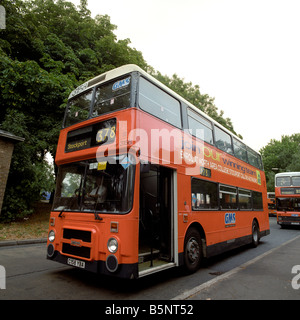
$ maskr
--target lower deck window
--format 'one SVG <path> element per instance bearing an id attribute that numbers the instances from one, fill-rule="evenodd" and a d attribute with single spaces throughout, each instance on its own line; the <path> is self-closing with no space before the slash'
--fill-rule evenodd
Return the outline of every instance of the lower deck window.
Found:
<path id="1" fill-rule="evenodd" d="M 194 178 L 192 180 L 192 206 L 193 210 L 207 210 L 211 209 L 217 210 L 218 208 L 218 185 L 215 183 L 198 179 Z"/>
<path id="2" fill-rule="evenodd" d="M 256 210 L 263 210 L 263 197 L 261 192 L 258 192 L 231 186 L 219 184 L 215 182 L 208 181 L 196 178 L 192 178 L 191 182 L 192 208 L 194 210 L 245 210 L 249 211 Z M 300 209 L 300 204 L 298 206 Z"/>

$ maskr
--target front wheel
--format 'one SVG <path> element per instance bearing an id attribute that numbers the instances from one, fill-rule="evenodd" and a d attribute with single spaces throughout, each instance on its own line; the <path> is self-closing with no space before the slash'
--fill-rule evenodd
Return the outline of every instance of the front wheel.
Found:
<path id="1" fill-rule="evenodd" d="M 201 238 L 199 232 L 194 228 L 190 228 L 187 232 L 185 239 L 184 248 L 184 257 L 185 269 L 188 273 L 192 273 L 196 271 L 200 266 L 200 265 L 202 258 L 202 253 Z"/>

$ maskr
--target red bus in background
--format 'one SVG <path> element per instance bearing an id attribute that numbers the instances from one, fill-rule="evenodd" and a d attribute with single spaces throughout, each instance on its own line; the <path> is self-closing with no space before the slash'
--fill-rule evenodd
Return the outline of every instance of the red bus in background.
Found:
<path id="1" fill-rule="evenodd" d="M 276 207 L 275 196 L 275 192 L 267 192 L 268 203 L 269 215 L 270 216 L 277 216 Z"/>
<path id="2" fill-rule="evenodd" d="M 276 199 L 277 219 L 277 223 L 283 228 L 286 226 L 296 225 L 300 225 L 300 172 L 288 172 L 284 173 L 279 173 L 275 175 L 275 195 Z"/>
<path id="3" fill-rule="evenodd" d="M 70 94 L 58 143 L 55 162 L 59 167 L 55 197 L 51 214 L 47 250 L 48 259 L 101 274 L 133 279 L 138 278 L 173 267 L 182 266 L 190 273 L 198 269 L 203 257 L 209 257 L 251 242 L 255 247 L 262 236 L 269 234 L 269 227 L 266 182 L 260 155 L 244 144 L 240 139 L 154 78 L 135 65 L 127 65 L 103 74 L 83 84 Z"/>

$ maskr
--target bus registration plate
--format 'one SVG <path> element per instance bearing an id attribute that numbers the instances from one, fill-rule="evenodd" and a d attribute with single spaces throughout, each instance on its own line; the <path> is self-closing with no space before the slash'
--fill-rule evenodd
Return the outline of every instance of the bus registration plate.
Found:
<path id="1" fill-rule="evenodd" d="M 69 265 L 76 267 L 83 268 L 84 270 L 85 266 L 85 262 L 83 261 L 77 260 L 72 258 L 68 258 L 67 263 Z"/>

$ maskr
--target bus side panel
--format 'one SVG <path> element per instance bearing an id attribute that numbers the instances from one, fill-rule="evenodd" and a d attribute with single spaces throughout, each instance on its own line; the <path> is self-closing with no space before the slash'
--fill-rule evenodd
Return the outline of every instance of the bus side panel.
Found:
<path id="1" fill-rule="evenodd" d="M 184 251 L 184 237 L 189 226 L 194 223 L 200 225 L 203 229 L 207 247 L 211 247 L 210 251 L 216 254 L 235 247 L 251 242 L 252 238 L 252 223 L 255 218 L 258 222 L 261 236 L 269 234 L 269 224 L 267 202 L 267 198 L 262 186 L 259 186 L 258 191 L 263 193 L 263 210 L 258 211 L 252 210 L 228 210 L 192 211 L 191 181 L 191 177 L 184 175 L 183 170 L 182 171 L 178 176 L 178 185 L 180 189 L 178 193 L 178 243 L 179 253 Z M 225 181 L 229 178 L 220 173 L 216 176 L 216 172 L 212 172 L 212 181 L 217 181 L 229 185 L 241 185 L 241 181 L 232 181 L 235 180 Z M 229 224 L 225 224 L 225 215 L 230 212 L 235 213 L 235 223 Z M 242 188 L 253 190 L 253 184 L 247 181 L 242 184 Z M 265 185 L 265 177 L 263 172 L 261 175 L 262 185 Z M 182 189 L 183 184 L 186 187 Z"/>

